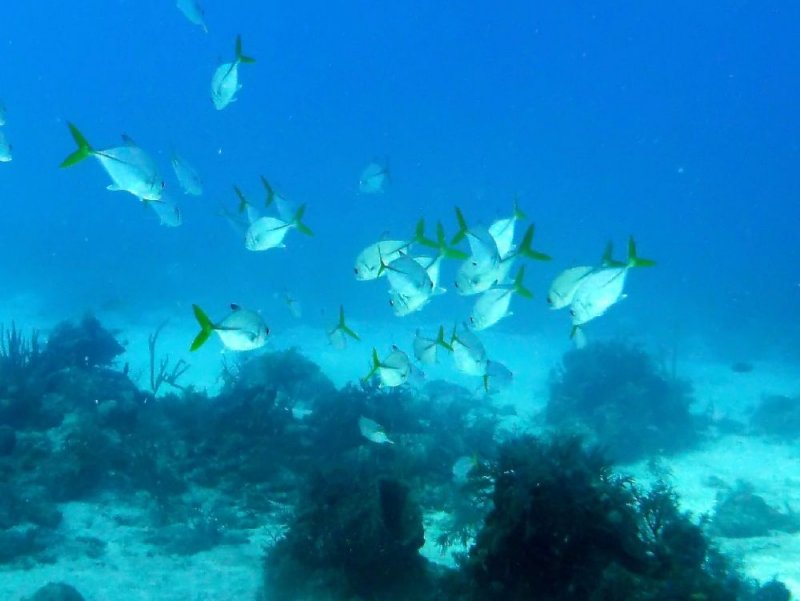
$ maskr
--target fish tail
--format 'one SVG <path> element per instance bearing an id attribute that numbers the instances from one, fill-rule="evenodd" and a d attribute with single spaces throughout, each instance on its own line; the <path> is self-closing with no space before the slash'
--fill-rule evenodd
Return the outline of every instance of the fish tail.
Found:
<path id="1" fill-rule="evenodd" d="M 547 261 L 552 260 L 550 256 L 532 248 L 533 237 L 535 232 L 535 225 L 531 224 L 526 231 L 524 236 L 517 251 L 518 254 L 530 259 L 542 261 Z"/>
<path id="2" fill-rule="evenodd" d="M 249 203 L 244 195 L 237 185 L 232 186 L 239 200 L 238 211 L 240 213 L 244 212 L 249 204 Z"/>
<path id="3" fill-rule="evenodd" d="M 77 149 L 63 160 L 60 166 L 62 168 L 74 165 L 82 161 L 93 153 L 93 149 L 92 148 L 86 139 L 73 123 L 67 122 L 72 136 L 78 147 Z"/>
<path id="4" fill-rule="evenodd" d="M 604 267 L 625 267 L 626 263 L 617 260 L 613 258 L 613 242 L 609 241 L 606 246 L 603 254 L 601 260 L 601 265 Z"/>
<path id="5" fill-rule="evenodd" d="M 254 58 L 244 54 L 242 48 L 241 36 L 237 34 L 235 51 L 236 53 L 236 60 L 241 63 L 254 63 L 256 62 Z"/>
<path id="6" fill-rule="evenodd" d="M 345 318 L 345 314 L 343 306 L 340 306 L 339 317 L 339 321 L 337 325 L 336 329 L 341 330 L 345 334 L 358 341 L 360 341 L 360 336 L 352 329 L 346 324 Z"/>
<path id="7" fill-rule="evenodd" d="M 378 354 L 377 349 L 373 347 L 372 353 L 372 357 L 371 368 L 367 375 L 363 377 L 363 381 L 369 381 L 377 372 L 380 367 L 381 367 L 381 363 Z"/>
<path id="8" fill-rule="evenodd" d="M 460 342 L 457 335 L 457 324 L 454 324 L 453 327 L 450 338 L 450 342 L 448 343 L 451 345 L 451 349 L 453 344 L 453 343 L 457 341 Z"/>
<path id="9" fill-rule="evenodd" d="M 455 248 L 447 243 L 444 228 L 441 222 L 437 222 L 437 247 L 440 253 L 444 258 L 458 260 L 466 260 L 468 257 L 467 253 Z"/>
<path id="10" fill-rule="evenodd" d="M 655 261 L 650 259 L 642 258 L 637 255 L 636 244 L 632 234 L 629 238 L 628 247 L 628 261 L 627 265 L 630 267 L 651 267 L 656 265 Z"/>
<path id="11" fill-rule="evenodd" d="M 456 216 L 459 228 L 459 229 L 450 242 L 451 246 L 453 246 L 459 243 L 465 238 L 468 231 L 468 226 L 466 221 L 459 207 L 455 207 Z"/>
<path id="12" fill-rule="evenodd" d="M 518 205 L 519 197 L 516 193 L 514 199 L 513 218 L 516 220 L 526 220 L 527 216 Z"/>
<path id="13" fill-rule="evenodd" d="M 435 344 L 440 346 L 451 352 L 453 351 L 452 345 L 445 340 L 444 335 L 444 327 L 440 326 Z"/>
<path id="14" fill-rule="evenodd" d="M 525 287 L 523 283 L 524 273 L 525 268 L 523 264 L 520 268 L 514 281 L 514 290 L 516 293 L 524 298 L 530 299 L 533 298 L 533 293 Z"/>
<path id="15" fill-rule="evenodd" d="M 273 203 L 275 194 L 274 190 L 271 185 L 265 177 L 262 174 L 260 177 L 261 181 L 266 193 L 265 206 L 268 207 Z"/>
<path id="16" fill-rule="evenodd" d="M 425 236 L 425 225 L 424 218 L 421 218 L 417 223 L 414 236 L 413 241 L 423 246 L 431 248 L 439 248 L 439 245 L 433 240 Z"/>
<path id="17" fill-rule="evenodd" d="M 302 217 L 304 216 L 306 205 L 302 204 L 297 210 L 294 216 L 293 222 L 298 231 L 303 234 L 309 236 L 314 236 L 313 231 L 306 225 L 302 221 Z"/>
<path id="18" fill-rule="evenodd" d="M 192 305 L 195 317 L 201 327 L 200 331 L 196 336 L 190 348 L 191 351 L 195 351 L 201 347 L 207 340 L 215 328 L 214 324 L 201 308 L 197 305 Z"/>

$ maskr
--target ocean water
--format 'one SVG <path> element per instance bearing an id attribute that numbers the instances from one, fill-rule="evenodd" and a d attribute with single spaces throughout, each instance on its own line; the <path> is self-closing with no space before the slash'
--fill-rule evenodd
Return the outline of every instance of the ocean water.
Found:
<path id="1" fill-rule="evenodd" d="M 334 324 L 341 304 L 366 340 L 343 351 L 347 362 L 369 366 L 371 348 L 388 338 L 409 350 L 416 327 L 450 326 L 468 316 L 474 299 L 453 294 L 454 263 L 445 263 L 441 285 L 451 290 L 408 318 L 393 317 L 384 282 L 357 282 L 351 270 L 359 250 L 383 238 L 408 238 L 423 217 L 430 233 L 438 220 L 454 235 L 456 206 L 475 224 L 510 216 L 515 196 L 528 217 L 517 229 L 536 223 L 534 247 L 553 256 L 552 262 L 529 262 L 524 279 L 536 298 L 514 300 L 513 315 L 494 326 L 492 335 L 542 337 L 561 353 L 571 349 L 569 316 L 548 310 L 545 300 L 551 280 L 566 267 L 597 263 L 607 240 L 623 255 L 628 236 L 635 235 L 640 254 L 658 265 L 629 273 L 626 299 L 584 328 L 590 341 L 614 338 L 699 349 L 719 363 L 782 361 L 793 383 L 800 358 L 800 243 L 800 118 L 800 5 L 794 2 L 546 3 L 430 3 L 205 1 L 206 34 L 167 0 L 86 0 L 76 3 L 10 2 L 3 6 L 0 39 L 0 100 L 8 111 L 3 131 L 13 146 L 14 161 L 0 164 L 0 278 L 0 305 L 15 307 L 43 328 L 93 312 L 136 327 L 149 315 L 165 315 L 184 332 L 197 329 L 190 306 L 197 303 L 215 318 L 224 316 L 233 302 L 262 313 L 279 348 L 298 323 L 287 311 L 281 296 L 288 292 L 303 304 L 302 327 L 321 332 Z M 126 133 L 155 158 L 184 220 L 180 228 L 165 228 L 145 205 L 125 192 L 107 192 L 108 178 L 94 159 L 64 170 L 58 164 L 75 148 L 66 124 L 73 121 L 96 148 L 118 146 Z M 254 200 L 262 199 L 261 174 L 290 200 L 307 205 L 305 219 L 315 236 L 288 235 L 286 249 L 250 253 L 219 211 L 236 211 L 235 184 Z M 219 112 L 210 101 L 210 79 L 218 64 L 232 59 L 237 34 L 256 63 L 241 65 L 238 100 Z M 198 170 L 205 186 L 202 197 L 182 195 L 169 163 L 172 147 Z M 389 164 L 391 179 L 379 195 L 359 192 L 359 175 L 372 160 Z M 547 373 L 533 358 L 515 357 L 514 364 Z M 762 390 L 781 388 L 765 375 Z M 303 338 L 290 338 L 303 352 Z"/>

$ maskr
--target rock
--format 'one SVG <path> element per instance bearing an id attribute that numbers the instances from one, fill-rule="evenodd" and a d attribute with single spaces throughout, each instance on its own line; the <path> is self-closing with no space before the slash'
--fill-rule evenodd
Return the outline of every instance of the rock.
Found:
<path id="1" fill-rule="evenodd" d="M 85 601 L 83 596 L 71 585 L 64 583 L 53 583 L 51 582 L 39 589 L 28 601 Z"/>

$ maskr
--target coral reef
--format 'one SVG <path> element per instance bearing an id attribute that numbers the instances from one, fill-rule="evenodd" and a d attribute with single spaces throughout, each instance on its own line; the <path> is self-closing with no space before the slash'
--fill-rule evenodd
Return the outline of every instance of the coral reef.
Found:
<path id="1" fill-rule="evenodd" d="M 627 478 L 614 475 L 607 454 L 586 450 L 578 437 L 563 435 L 549 441 L 528 437 L 497 443 L 498 411 L 490 398 L 444 382 L 429 382 L 419 390 L 350 385 L 338 390 L 313 363 L 294 350 L 258 355 L 226 370 L 224 389 L 215 397 L 175 385 L 161 398 L 141 390 L 113 362 L 123 347 L 91 317 L 77 324 L 61 324 L 45 345 L 12 327 L 0 339 L 0 564 L 56 561 L 58 552 L 97 559 L 105 553 L 106 542 L 95 537 L 64 537 L 60 502 L 135 499 L 140 513 L 147 512 L 148 530 L 140 539 L 162 554 L 190 555 L 228 544 L 240 544 L 266 525 L 277 533 L 264 561 L 264 586 L 271 599 L 488 600 L 494 599 L 667 601 L 672 599 L 766 601 L 786 599 L 784 586 L 774 581 L 760 588 L 741 579 L 716 552 L 700 526 L 678 510 L 675 495 L 663 484 L 642 492 Z M 697 439 L 687 386 L 661 376 L 644 353 L 626 346 L 600 345 L 565 356 L 564 369 L 553 382 L 548 417 L 554 425 L 565 425 L 574 414 L 615 459 L 684 447 Z M 465 551 L 457 568 L 448 571 L 423 559 L 425 515 L 448 514 L 434 543 L 444 550 L 458 542 Z M 376 444 L 358 429 L 361 417 L 379 423 L 395 444 Z M 729 500 L 722 499 L 712 524 L 719 529 Z M 757 496 L 740 494 L 748 507 L 764 510 Z M 767 518 L 794 517 L 767 508 Z"/>
<path id="2" fill-rule="evenodd" d="M 672 453 L 686 449 L 697 443 L 699 436 L 699 422 L 688 412 L 692 401 L 690 385 L 667 376 L 660 371 L 651 357 L 642 350 L 624 343 L 609 342 L 593 344 L 565 354 L 562 368 L 554 372 L 551 378 L 550 396 L 546 410 L 546 419 L 549 424 L 561 428 L 577 429 L 604 447 L 609 457 L 616 462 L 631 462 L 651 454 Z"/>

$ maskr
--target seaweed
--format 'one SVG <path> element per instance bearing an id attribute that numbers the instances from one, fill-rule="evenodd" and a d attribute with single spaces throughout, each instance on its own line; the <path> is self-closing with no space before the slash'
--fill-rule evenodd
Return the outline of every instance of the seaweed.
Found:
<path id="1" fill-rule="evenodd" d="M 91 315 L 86 315 L 78 324 L 63 322 L 57 325 L 53 330 L 41 354 L 41 361 L 46 364 L 47 371 L 52 372 L 67 368 L 80 368 L 107 367 L 112 365 L 117 356 L 125 352 L 125 348 L 117 341 L 113 334 L 104 328 L 96 318 Z"/>
<path id="2" fill-rule="evenodd" d="M 753 600 L 780 593 L 782 585 L 769 583 L 763 587 L 740 576 L 704 535 L 702 519 L 698 524 L 679 510 L 677 495 L 661 481 L 648 490 L 640 490 L 630 479 L 612 474 L 610 463 L 597 450 L 584 449 L 577 437 L 560 435 L 549 441 L 526 437 L 502 444 L 494 471 L 494 505 L 465 561 L 457 598 L 480 600 L 602 601 L 624 599 L 628 601 L 664 601 L 680 599 L 711 601 Z"/>
<path id="3" fill-rule="evenodd" d="M 693 401 L 689 384 L 663 373 L 650 356 L 641 349 L 619 342 L 591 344 L 583 349 L 570 351 L 563 357 L 563 367 L 552 374 L 550 388 L 550 396 L 546 410 L 546 421 L 553 426 L 576 429 L 592 436 L 595 441 L 604 447 L 608 456 L 615 462 L 631 462 L 649 455 L 682 451 L 696 444 L 700 438 L 699 422 L 688 410 Z"/>
<path id="4" fill-rule="evenodd" d="M 775 531 L 781 531 L 791 533 L 800 531 L 800 517 L 791 511 L 783 512 L 767 504 L 764 498 L 756 494 L 752 484 L 739 480 L 732 489 L 718 493 L 715 507 L 710 523 L 712 532 L 722 537 L 735 538 L 744 538 L 766 536 Z"/>
<path id="5" fill-rule="evenodd" d="M 355 466 L 344 466 L 333 472 L 313 475 L 309 479 L 305 493 L 285 534 L 268 553 L 265 559 L 265 585 L 269 598 L 302 599 L 323 594 L 329 599 L 350 599 L 355 596 L 372 599 L 427 599 L 430 592 L 430 576 L 425 561 L 418 553 L 424 542 L 421 511 L 414 501 L 407 486 L 395 479 L 363 472 Z"/>

